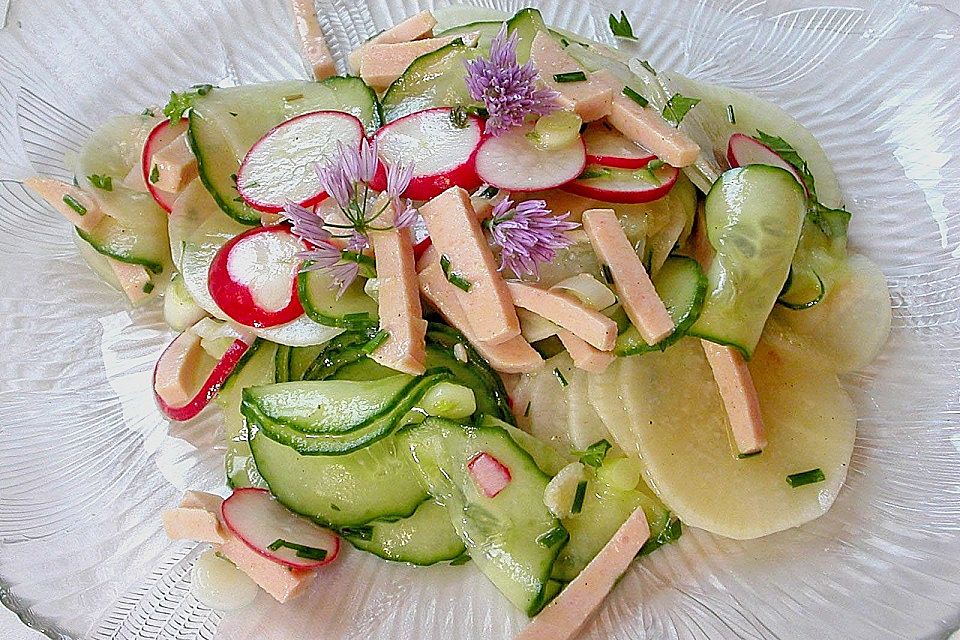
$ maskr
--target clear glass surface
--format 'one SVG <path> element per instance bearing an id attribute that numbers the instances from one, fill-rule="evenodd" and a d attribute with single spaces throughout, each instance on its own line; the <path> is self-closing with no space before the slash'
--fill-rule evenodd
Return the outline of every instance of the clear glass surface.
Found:
<path id="1" fill-rule="evenodd" d="M 212 410 L 188 424 L 170 425 L 154 409 L 148 377 L 162 346 L 172 337 L 155 308 L 131 311 L 83 265 L 71 242 L 69 225 L 25 191 L 18 181 L 35 173 L 70 179 L 63 159 L 107 116 L 163 103 L 169 90 L 201 82 L 240 83 L 304 76 L 285 3 L 278 0 L 12 0 L 0 48 L 0 600 L 25 622 L 53 638 L 227 640 L 510 638 L 525 621 L 473 567 L 414 569 L 348 551 L 297 604 L 279 606 L 263 595 L 244 612 L 223 616 L 204 609 L 190 593 L 190 564 L 199 548 L 166 541 L 158 515 L 186 488 L 217 490 L 223 486 L 219 416 Z M 583 635 L 595 639 L 842 638 L 846 639 L 943 638 L 960 625 L 960 116 L 960 17 L 944 8 L 899 0 L 635 0 L 539 1 L 548 22 L 610 42 L 606 14 L 626 8 L 641 42 L 628 48 L 656 66 L 756 93 L 782 106 L 814 132 L 835 164 L 852 218 L 852 246 L 882 265 L 894 300 L 894 325 L 889 345 L 876 363 L 845 381 L 859 408 L 859 434 L 847 485 L 829 514 L 803 527 L 751 542 L 734 542 L 689 529 L 678 543 L 635 564 Z M 337 54 L 434 0 L 317 0 L 322 24 Z M 517 10 L 521 0 L 480 0 L 491 8 Z"/>

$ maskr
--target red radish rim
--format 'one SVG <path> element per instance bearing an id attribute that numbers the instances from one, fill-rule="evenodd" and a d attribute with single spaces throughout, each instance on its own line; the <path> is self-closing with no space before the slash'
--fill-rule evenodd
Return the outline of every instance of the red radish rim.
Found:
<path id="1" fill-rule="evenodd" d="M 168 213 L 172 212 L 173 204 L 178 195 L 157 189 L 150 181 L 152 159 L 158 149 L 154 149 L 155 143 L 172 125 L 171 121 L 167 119 L 157 124 L 148 135 L 141 154 L 141 169 L 144 181 L 150 194 L 160 207 Z M 168 144 L 174 140 L 185 131 L 189 123 L 188 118 L 182 118 L 176 126 L 184 126 L 184 130 L 180 132 L 170 140 Z"/>
<path id="2" fill-rule="evenodd" d="M 591 130 L 589 127 L 582 135 L 585 145 L 588 164 L 598 164 L 610 167 L 629 169 L 637 169 L 646 167 L 648 164 L 657 158 L 657 155 L 643 148 L 647 155 L 643 156 L 621 156 L 590 152 L 590 138 Z M 612 134 L 615 132 L 608 132 Z"/>
<path id="3" fill-rule="evenodd" d="M 465 162 L 440 174 L 416 175 L 416 164 L 414 170 L 415 174 L 412 178 L 409 186 L 402 196 L 416 200 L 430 200 L 453 186 L 459 186 L 469 191 L 478 188 L 482 183 L 476 172 L 476 156 L 486 137 L 483 121 L 477 115 L 467 114 L 467 121 L 476 126 L 480 134 L 474 148 Z M 378 140 L 392 128 L 414 117 L 421 117 L 426 113 L 441 111 L 450 114 L 454 110 L 449 107 L 433 107 L 406 115 L 385 125 L 374 134 L 373 138 Z M 386 171 L 385 166 L 381 161 L 371 185 L 374 190 L 383 191 L 386 187 Z"/>
<path id="4" fill-rule="evenodd" d="M 487 498 L 494 498 L 508 486 L 512 480 L 512 475 L 508 467 L 501 462 L 494 456 L 485 451 L 481 451 L 472 457 L 467 464 L 468 472 L 476 485 Z M 491 465 L 500 473 L 500 478 L 505 478 L 503 482 L 494 490 L 489 487 L 483 472 L 474 469 L 482 461 L 490 460 L 484 464 Z"/>
<path id="5" fill-rule="evenodd" d="M 566 182 L 556 183 L 552 183 L 548 186 L 539 185 L 531 187 L 501 186 L 492 181 L 479 176 L 478 171 L 478 178 L 482 181 L 475 188 L 483 184 L 487 184 L 498 189 L 518 193 L 530 193 L 552 189 L 562 188 L 567 185 L 576 180 L 576 178 Z M 586 157 L 586 146 L 581 136 L 578 141 L 583 150 L 583 161 L 577 173 L 579 175 L 585 170 L 588 164 Z M 486 142 L 496 136 L 485 133 L 474 155 L 474 165 L 476 168 L 476 160 L 480 151 Z"/>
<path id="6" fill-rule="evenodd" d="M 152 384 L 154 391 L 154 397 L 162 413 L 172 420 L 182 422 L 193 418 L 201 412 L 219 392 L 223 385 L 249 349 L 250 344 L 239 338 L 235 340 L 216 364 L 194 397 L 183 406 L 173 406 L 166 402 L 156 391 L 157 375 L 161 362 L 177 341 L 184 337 L 186 331 L 173 340 L 163 352 L 155 365 L 152 380 Z"/>
<path id="7" fill-rule="evenodd" d="M 277 311 L 267 311 L 258 306 L 246 285 L 235 281 L 231 278 L 228 267 L 229 255 L 233 248 L 248 238 L 261 233 L 285 233 L 296 238 L 285 224 L 266 227 L 256 227 L 234 237 L 219 249 L 210 266 L 208 273 L 208 290 L 216 305 L 232 320 L 242 325 L 257 328 L 268 328 L 288 323 L 303 315 L 304 311 L 298 295 L 297 278 L 295 274 L 291 281 L 291 296 L 289 304 L 284 308 Z"/>
<path id="8" fill-rule="evenodd" d="M 341 543 L 339 537 L 332 531 L 327 530 L 333 542 L 333 548 L 329 550 L 325 558 L 319 561 L 307 561 L 300 563 L 289 561 L 270 553 L 249 541 L 231 522 L 227 514 L 228 509 L 227 502 L 235 495 L 246 493 L 255 493 L 266 494 L 271 501 L 276 499 L 269 490 L 255 487 L 236 488 L 221 504 L 220 511 L 220 517 L 229 531 L 248 547 L 259 555 L 277 564 L 297 570 L 310 570 L 324 566 L 334 561 L 339 555 Z M 291 511 L 291 514 L 297 517 L 301 516 Z"/>
<path id="9" fill-rule="evenodd" d="M 278 213 L 282 211 L 286 203 L 280 203 L 264 202 L 249 196 L 244 189 L 244 183 L 245 169 L 251 156 L 263 142 L 278 130 L 305 118 L 327 115 L 349 119 L 355 122 L 359 130 L 361 141 L 365 134 L 363 123 L 357 117 L 350 113 L 332 110 L 319 110 L 298 115 L 273 127 L 257 140 L 246 153 L 237 172 L 237 190 L 241 198 L 253 209 L 267 213 Z M 317 183 L 320 191 L 297 203 L 305 208 L 311 208 L 326 198 L 328 194 L 321 189 Z"/>
<path id="10" fill-rule="evenodd" d="M 679 178 L 680 170 L 669 165 L 663 165 L 673 170 L 671 177 L 660 185 L 652 185 L 648 188 L 628 191 L 622 190 L 608 189 L 588 184 L 584 181 L 574 180 L 560 187 L 564 191 L 601 201 L 619 204 L 640 204 L 660 199 L 669 193 Z"/>
<path id="11" fill-rule="evenodd" d="M 809 195 L 804 180 L 795 167 L 788 162 L 776 151 L 766 144 L 750 136 L 740 133 L 733 133 L 728 140 L 727 153 L 726 155 L 728 162 L 732 168 L 737 168 L 743 166 L 737 161 L 734 145 L 741 141 L 742 143 L 760 147 L 780 161 L 781 165 L 775 165 L 790 172 L 804 189 L 805 194 Z"/>

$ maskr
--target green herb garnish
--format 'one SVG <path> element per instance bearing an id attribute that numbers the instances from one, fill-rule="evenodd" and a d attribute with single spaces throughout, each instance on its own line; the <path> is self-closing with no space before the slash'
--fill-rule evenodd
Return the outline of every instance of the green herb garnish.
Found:
<path id="1" fill-rule="evenodd" d="M 578 514 L 581 512 L 586 492 L 587 484 L 587 480 L 583 480 L 578 483 L 571 509 L 571 514 Z"/>
<path id="2" fill-rule="evenodd" d="M 499 189 L 492 186 L 488 185 L 482 190 L 475 194 L 479 197 L 487 199 L 491 199 L 499 193 Z"/>
<path id="3" fill-rule="evenodd" d="M 82 216 L 86 215 L 88 211 L 86 207 L 79 202 L 76 198 L 68 194 L 65 194 L 62 199 L 65 204 L 79 215 Z"/>
<path id="4" fill-rule="evenodd" d="M 737 459 L 747 459 L 759 455 L 764 451 L 759 450 L 758 451 L 747 453 L 741 453 L 737 455 Z"/>
<path id="5" fill-rule="evenodd" d="M 159 166 L 155 164 L 152 168 L 149 178 L 152 184 L 156 184 L 160 179 Z"/>
<path id="6" fill-rule="evenodd" d="M 339 530 L 344 537 L 350 537 L 368 541 L 372 539 L 373 535 L 373 528 L 370 526 L 361 525 L 359 526 L 345 527 Z"/>
<path id="7" fill-rule="evenodd" d="M 542 534 L 535 539 L 537 543 L 546 548 L 550 548 L 558 543 L 567 539 L 568 535 L 567 531 L 562 526 L 558 526 Z"/>
<path id="8" fill-rule="evenodd" d="M 452 265 L 450 260 L 446 255 L 442 255 L 440 259 L 441 268 L 447 280 L 452 284 L 465 292 L 469 292 L 473 285 L 466 279 L 452 270 Z"/>
<path id="9" fill-rule="evenodd" d="M 197 98 L 207 95 L 214 86 L 208 84 L 196 85 L 189 91 L 179 93 L 175 92 L 171 92 L 169 101 L 161 112 L 173 122 L 178 122 L 183 118 L 183 114 L 194 105 Z"/>
<path id="10" fill-rule="evenodd" d="M 468 114 L 466 110 L 463 106 L 457 106 L 450 111 L 450 119 L 451 123 L 455 128 L 462 129 L 466 128 L 468 121 Z"/>
<path id="11" fill-rule="evenodd" d="M 622 90 L 623 95 L 629 98 L 642 107 L 646 107 L 649 105 L 649 101 L 643 96 L 639 93 L 633 89 L 625 85 Z"/>
<path id="12" fill-rule="evenodd" d="M 532 404 L 532 401 L 528 401 L 526 408 L 524 412 L 524 417 L 529 417 L 530 412 Z"/>
<path id="13" fill-rule="evenodd" d="M 613 447 L 605 438 L 580 451 L 573 451 L 572 455 L 576 456 L 582 464 L 595 468 L 599 468 L 608 452 Z"/>
<path id="14" fill-rule="evenodd" d="M 606 263 L 601 266 L 601 271 L 604 279 L 607 284 L 613 284 L 614 280 L 611 268 Z"/>
<path id="15" fill-rule="evenodd" d="M 787 482 L 791 487 L 796 488 L 810 484 L 818 483 L 826 480 L 826 477 L 821 468 L 816 468 L 806 471 L 789 475 L 785 478 Z"/>
<path id="16" fill-rule="evenodd" d="M 489 118 L 489 112 L 485 107 L 481 106 L 472 105 L 465 108 L 467 113 L 473 115 L 483 118 Z"/>
<path id="17" fill-rule="evenodd" d="M 619 21 L 615 15 L 610 14 L 608 19 L 609 27 L 613 35 L 617 37 L 633 40 L 637 40 L 630 23 L 624 11 L 621 11 Z"/>
<path id="18" fill-rule="evenodd" d="M 145 108 L 141 114 L 141 116 L 150 117 L 155 117 L 155 111 L 151 108 Z"/>
<path id="19" fill-rule="evenodd" d="M 152 292 L 153 291 L 155 287 L 154 283 L 150 282 L 148 282 L 143 285 L 142 289 L 143 293 L 148 294 Z"/>
<path id="20" fill-rule="evenodd" d="M 661 168 L 665 165 L 664 161 L 658 158 L 653 159 L 647 164 L 647 168 L 653 171 Z"/>
<path id="21" fill-rule="evenodd" d="M 645 69 L 653 75 L 656 76 L 657 74 L 656 70 L 653 68 L 647 60 L 639 60 L 639 64 Z"/>
<path id="22" fill-rule="evenodd" d="M 259 182 L 257 181 L 252 181 L 254 182 L 250 182 L 245 185 L 246 188 L 255 188 L 259 186 Z"/>
<path id="23" fill-rule="evenodd" d="M 374 352 L 389 338 L 389 332 L 380 329 L 360 350 L 361 354 L 366 355 Z"/>
<path id="24" fill-rule="evenodd" d="M 282 97 L 284 101 L 289 103 L 295 101 L 300 100 L 304 98 L 304 94 L 301 93 L 297 94 L 293 94 Z"/>
<path id="25" fill-rule="evenodd" d="M 663 117 L 668 121 L 678 126 L 693 107 L 700 103 L 701 99 L 684 96 L 679 93 L 675 93 L 668 101 L 664 107 L 662 113 Z"/>
<path id="26" fill-rule="evenodd" d="M 569 42 L 566 38 L 562 38 L 561 36 L 560 41 L 561 43 L 564 48 L 568 47 L 569 46 Z"/>
<path id="27" fill-rule="evenodd" d="M 277 539 L 267 547 L 269 550 L 274 551 L 284 547 L 296 551 L 295 555 L 300 558 L 318 561 L 322 561 L 327 557 L 328 553 L 325 549 L 320 549 L 286 541 L 282 539 Z"/>
<path id="28" fill-rule="evenodd" d="M 471 560 L 470 556 L 466 552 L 455 558 L 449 562 L 449 566 L 460 566 L 465 564 Z"/>
<path id="29" fill-rule="evenodd" d="M 610 168 L 592 166 L 585 169 L 577 179 L 591 179 L 602 178 L 610 176 L 612 172 Z"/>
<path id="30" fill-rule="evenodd" d="M 668 514 L 667 519 L 656 538 L 652 538 L 645 543 L 637 555 L 640 556 L 646 555 L 666 544 L 672 543 L 682 536 L 682 525 L 680 520 Z"/>
<path id="31" fill-rule="evenodd" d="M 563 83 L 582 82 L 587 80 L 586 74 L 582 71 L 575 71 L 563 73 L 553 75 L 554 81 L 558 83 Z"/>
<path id="32" fill-rule="evenodd" d="M 732 104 L 728 104 L 726 107 L 728 123 L 732 124 L 736 124 L 736 120 L 734 108 Z"/>
<path id="33" fill-rule="evenodd" d="M 107 191 L 113 191 L 112 177 L 107 175 L 92 174 L 94 175 L 87 176 L 87 180 L 96 188 Z"/>
<path id="34" fill-rule="evenodd" d="M 569 385 L 568 381 L 566 379 L 563 375 L 559 368 L 554 368 L 554 374 L 562 386 L 565 387 Z"/>

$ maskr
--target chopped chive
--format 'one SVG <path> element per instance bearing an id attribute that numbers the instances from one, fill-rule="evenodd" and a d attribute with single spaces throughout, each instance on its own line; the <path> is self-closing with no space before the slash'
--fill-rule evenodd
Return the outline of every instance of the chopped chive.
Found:
<path id="1" fill-rule="evenodd" d="M 603 264 L 601 267 L 602 275 L 607 284 L 613 284 L 614 282 L 612 271 L 609 265 Z"/>
<path id="2" fill-rule="evenodd" d="M 469 292 L 472 287 L 472 283 L 471 283 L 460 275 L 452 271 L 452 263 L 446 255 L 442 255 L 440 260 L 441 268 L 447 280 L 452 284 L 465 292 Z"/>
<path id="3" fill-rule="evenodd" d="M 199 84 L 193 86 L 199 96 L 204 96 L 208 94 L 212 89 L 214 85 L 208 84 Z"/>
<path id="4" fill-rule="evenodd" d="M 160 179 L 160 174 L 158 165 L 154 164 L 149 177 L 151 184 L 156 184 Z"/>
<path id="5" fill-rule="evenodd" d="M 107 191 L 113 191 L 112 176 L 106 175 L 92 174 L 94 175 L 87 176 L 87 180 L 96 188 Z"/>
<path id="6" fill-rule="evenodd" d="M 797 488 L 805 485 L 818 483 L 826 480 L 825 475 L 820 467 L 806 471 L 789 475 L 786 478 L 787 483 L 793 488 Z"/>
<path id="7" fill-rule="evenodd" d="M 619 20 L 614 14 L 609 14 L 608 23 L 611 31 L 614 36 L 631 40 L 637 40 L 632 29 L 632 27 L 624 11 L 621 11 Z"/>
<path id="8" fill-rule="evenodd" d="M 758 450 L 758 451 L 747 453 L 741 453 L 737 455 L 737 459 L 745 459 L 753 457 L 761 454 L 763 450 Z"/>
<path id="9" fill-rule="evenodd" d="M 239 114 L 236 112 L 229 112 L 229 114 L 233 117 L 237 117 Z"/>
<path id="10" fill-rule="evenodd" d="M 330 507 L 335 511 L 341 512 L 341 508 L 335 504 L 331 503 Z"/>
<path id="11" fill-rule="evenodd" d="M 568 72 L 553 75 L 554 81 L 558 83 L 563 83 L 582 82 L 587 80 L 586 74 L 582 71 L 576 71 L 572 72 Z"/>
<path id="12" fill-rule="evenodd" d="M 612 448 L 610 443 L 605 438 L 591 445 L 586 449 L 582 451 L 573 451 L 572 455 L 577 456 L 582 464 L 596 468 L 600 467 L 608 452 Z"/>
<path id="13" fill-rule="evenodd" d="M 378 349 L 387 339 L 390 333 L 384 330 L 379 330 L 360 350 L 363 355 L 372 353 Z"/>
<path id="14" fill-rule="evenodd" d="M 145 108 L 141 114 L 142 116 L 151 117 L 155 117 L 155 111 L 151 108 Z"/>
<path id="15" fill-rule="evenodd" d="M 647 168 L 651 170 L 656 170 L 663 167 L 666 163 L 664 161 L 658 158 L 654 159 L 647 164 Z"/>
<path id="16" fill-rule="evenodd" d="M 470 561 L 470 557 L 467 553 L 463 553 L 452 560 L 449 563 L 450 566 L 460 566 L 465 564 Z"/>
<path id="17" fill-rule="evenodd" d="M 230 178 L 232 181 L 232 182 L 236 184 L 238 180 L 238 177 L 236 173 L 232 173 L 231 175 L 230 173 Z"/>
<path id="18" fill-rule="evenodd" d="M 730 124 L 736 124 L 736 119 L 733 105 L 731 104 L 726 105 L 727 118 Z"/>
<path id="19" fill-rule="evenodd" d="M 610 169 L 605 167 L 594 167 L 592 166 L 585 169 L 577 179 L 591 179 L 608 177 L 612 173 Z"/>
<path id="20" fill-rule="evenodd" d="M 663 184 L 653 171 L 648 167 L 638 170 L 634 173 L 639 179 L 655 186 L 659 186 Z"/>
<path id="21" fill-rule="evenodd" d="M 649 539 L 643 546 L 637 555 L 640 556 L 646 555 L 666 544 L 674 542 L 682 536 L 682 524 L 680 520 L 668 513 L 666 523 L 664 523 L 660 533 L 654 538 Z"/>
<path id="22" fill-rule="evenodd" d="M 245 200 L 241 197 L 237 197 L 233 199 L 234 202 L 243 203 L 244 201 Z"/>
<path id="23" fill-rule="evenodd" d="M 526 408 L 524 412 L 524 417 L 529 417 L 530 412 L 532 404 L 532 401 L 528 401 Z"/>
<path id="24" fill-rule="evenodd" d="M 79 215 L 82 216 L 86 215 L 88 211 L 86 207 L 80 203 L 77 199 L 67 193 L 62 199 L 64 203 Z"/>
<path id="25" fill-rule="evenodd" d="M 355 313 L 349 313 L 344 315 L 343 318 L 345 321 L 352 322 L 370 319 L 370 314 L 367 312 L 357 312 Z"/>
<path id="26" fill-rule="evenodd" d="M 642 107 L 645 107 L 649 105 L 649 101 L 643 96 L 635 90 L 625 85 L 621 93 L 625 96 L 629 98 Z"/>
<path id="27" fill-rule="evenodd" d="M 566 38 L 561 37 L 560 40 L 561 43 L 564 48 L 568 47 L 570 43 L 569 42 Z"/>
<path id="28" fill-rule="evenodd" d="M 155 287 L 154 283 L 150 282 L 148 282 L 143 285 L 142 289 L 143 293 L 148 294 L 152 292 L 153 291 Z"/>
<path id="29" fill-rule="evenodd" d="M 451 123 L 455 128 L 460 129 L 466 128 L 468 121 L 468 114 L 466 110 L 463 106 L 457 106 L 450 111 L 450 119 Z"/>
<path id="30" fill-rule="evenodd" d="M 554 374 L 557 378 L 561 385 L 564 387 L 568 386 L 569 383 L 563 375 L 559 368 L 554 368 Z"/>
<path id="31" fill-rule="evenodd" d="M 285 102 L 291 102 L 299 100 L 304 98 L 304 93 L 299 93 L 297 94 L 293 94 L 282 97 Z"/>
<path id="32" fill-rule="evenodd" d="M 657 75 L 657 72 L 647 60 L 639 60 L 640 65 L 649 72 L 655 76 Z"/>
<path id="33" fill-rule="evenodd" d="M 326 550 L 290 542 L 281 539 L 277 539 L 267 547 L 270 551 L 275 551 L 283 547 L 290 549 L 296 552 L 296 557 L 312 560 L 321 561 L 325 559 L 328 553 Z"/>
<path id="34" fill-rule="evenodd" d="M 583 480 L 578 483 L 571 509 L 571 514 L 579 514 L 582 510 L 584 500 L 586 492 L 587 484 L 587 480 Z"/>
<path id="35" fill-rule="evenodd" d="M 473 105 L 466 107 L 466 111 L 468 114 L 475 115 L 482 118 L 489 118 L 489 112 L 485 107 Z"/>
<path id="36" fill-rule="evenodd" d="M 341 534 L 346 537 L 351 537 L 367 541 L 371 540 L 373 536 L 373 528 L 369 526 L 360 525 L 362 526 L 343 527 L 340 531 Z"/>
<path id="37" fill-rule="evenodd" d="M 476 195 L 481 198 L 490 199 L 494 197 L 499 193 L 499 189 L 493 186 L 487 185 L 483 190 L 479 191 Z"/>
<path id="38" fill-rule="evenodd" d="M 255 181 L 248 183 L 244 186 L 247 188 L 255 188 L 259 186 L 259 182 L 258 181 Z"/>
<path id="39" fill-rule="evenodd" d="M 537 543 L 546 548 L 551 548 L 556 544 L 568 538 L 568 533 L 562 526 L 558 526 L 542 534 L 535 539 Z"/>

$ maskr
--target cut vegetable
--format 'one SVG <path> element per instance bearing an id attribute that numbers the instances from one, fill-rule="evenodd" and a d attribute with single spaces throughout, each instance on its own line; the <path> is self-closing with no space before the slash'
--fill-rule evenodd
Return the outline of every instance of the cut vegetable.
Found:
<path id="1" fill-rule="evenodd" d="M 172 184 L 170 180 L 164 180 L 164 173 L 154 160 L 156 155 L 177 141 L 188 131 L 189 121 L 184 118 L 173 124 L 169 119 L 161 122 L 154 127 L 147 138 L 143 148 L 140 164 L 143 180 L 150 194 L 159 205 L 167 212 L 171 212 L 175 201 L 180 190 L 175 188 L 179 184 Z M 173 182 L 180 183 L 179 179 Z M 196 175 L 194 166 L 194 177 Z"/>
<path id="2" fill-rule="evenodd" d="M 383 91 L 389 87 L 418 59 L 450 44 L 455 41 L 464 43 L 468 47 L 474 47 L 480 35 L 475 33 L 444 36 L 399 43 L 369 43 L 363 47 L 359 55 L 359 75 L 369 85 L 377 91 Z"/>
<path id="3" fill-rule="evenodd" d="M 596 164 L 610 167 L 628 169 L 640 169 L 645 167 L 657 157 L 640 145 L 629 139 L 607 124 L 602 122 L 589 124 L 582 134 L 586 148 L 588 164 Z"/>
<path id="4" fill-rule="evenodd" d="M 293 513 L 278 503 L 266 489 L 244 488 L 235 490 L 222 504 L 221 512 L 224 523 L 229 530 L 254 551 L 270 560 L 291 568 L 303 570 L 313 569 L 331 563 L 339 553 L 340 541 L 336 535 Z"/>
<path id="5" fill-rule="evenodd" d="M 573 143 L 561 149 L 543 149 L 527 136 L 533 131 L 533 125 L 523 125 L 498 136 L 486 138 L 477 152 L 476 167 L 478 175 L 487 184 L 512 191 L 534 191 L 556 188 L 576 179 L 583 171 L 586 164 L 586 156 L 583 142 L 579 138 Z"/>
<path id="6" fill-rule="evenodd" d="M 667 195 L 676 183 L 680 173 L 678 169 L 668 165 L 663 165 L 655 170 L 648 167 L 640 169 L 621 169 L 589 164 L 579 177 L 562 187 L 569 192 L 602 201 L 625 204 L 636 204 L 657 200 Z"/>
<path id="7" fill-rule="evenodd" d="M 736 453 L 740 456 L 759 454 L 766 446 L 767 442 L 759 399 L 749 370 L 741 353 L 734 348 L 717 345 L 705 340 L 700 341 L 713 374 L 731 429 L 732 439 Z"/>
<path id="8" fill-rule="evenodd" d="M 384 119 L 388 123 L 407 115 L 433 107 L 457 107 L 482 106 L 471 98 L 465 80 L 465 62 L 483 54 L 478 48 L 467 47 L 462 41 L 456 40 L 450 44 L 416 59 L 398 79 L 390 85 L 382 100 Z"/>
<path id="9" fill-rule="evenodd" d="M 446 509 L 430 499 L 421 504 L 413 514 L 400 520 L 377 520 L 364 525 L 342 529 L 340 534 L 357 548 L 376 555 L 387 560 L 423 566 L 445 561 L 451 561 L 464 555 L 465 547 L 452 525 Z"/>
<path id="10" fill-rule="evenodd" d="M 240 339 L 235 340 L 223 356 L 217 361 L 204 352 L 200 342 L 200 336 L 189 330 L 182 333 L 170 344 L 157 361 L 153 376 L 154 395 L 160 409 L 168 417 L 177 421 L 185 421 L 194 417 L 211 401 L 250 347 L 247 341 Z"/>
<path id="11" fill-rule="evenodd" d="M 463 119 L 456 122 L 453 108 L 440 107 L 417 112 L 398 119 L 380 129 L 376 134 L 380 156 L 388 165 L 408 165 L 413 167 L 413 176 L 404 196 L 417 200 L 429 200 L 452 186 L 458 186 L 472 191 L 482 184 L 475 170 L 475 156 L 481 142 L 483 125 L 479 118 L 473 115 L 461 114 Z M 377 190 L 383 190 L 386 185 L 386 172 L 381 168 L 372 186 Z"/>
<path id="12" fill-rule="evenodd" d="M 300 47 L 300 51 L 305 65 L 315 80 L 321 81 L 336 75 L 336 65 L 319 23 L 316 7 L 312 0 L 291 0 Z"/>
<path id="13" fill-rule="evenodd" d="M 510 470 L 493 456 L 486 452 L 480 452 L 471 459 L 467 465 L 469 474 L 483 494 L 488 498 L 494 498 L 509 485 L 511 478 Z"/>
<path id="14" fill-rule="evenodd" d="M 284 226 L 255 228 L 231 239 L 217 253 L 210 266 L 208 290 L 216 305 L 233 320 L 245 326 L 266 328 L 284 324 L 294 320 L 304 313 L 297 294 L 296 279 L 300 264 L 297 254 L 305 249 L 305 244 Z"/>
<path id="15" fill-rule="evenodd" d="M 317 166 L 326 166 L 335 158 L 340 147 L 351 149 L 358 147 L 364 134 L 363 125 L 356 116 L 338 111 L 317 111 L 300 115 L 276 126 L 254 144 L 244 158 L 237 173 L 237 190 L 248 204 L 259 211 L 279 213 L 287 203 L 293 202 L 305 207 L 312 207 L 326 196 L 321 187 L 316 172 Z"/>
<path id="16" fill-rule="evenodd" d="M 755 138 L 739 133 L 735 133 L 729 138 L 726 156 L 731 167 L 741 167 L 753 164 L 760 164 L 778 167 L 786 170 L 793 174 L 802 187 L 805 183 L 794 167 L 775 151 Z"/>
<path id="17" fill-rule="evenodd" d="M 32 177 L 24 181 L 25 186 L 41 197 L 68 221 L 79 230 L 89 233 L 103 220 L 105 214 L 95 199 L 90 196 L 78 187 L 56 180 L 36 177 Z"/>
<path id="18" fill-rule="evenodd" d="M 557 101 L 561 108 L 573 111 L 579 115 L 584 122 L 591 122 L 607 116 L 610 112 L 614 88 L 620 89 L 615 80 L 606 70 L 591 72 L 584 71 L 581 65 L 567 54 L 560 42 L 545 29 L 538 31 L 532 41 L 530 51 L 530 59 L 539 71 L 541 80 L 559 94 Z"/>
<path id="19" fill-rule="evenodd" d="M 436 19 L 428 9 L 406 19 L 371 38 L 348 54 L 348 67 L 352 75 L 357 75 L 360 70 L 360 64 L 364 47 L 370 44 L 390 44 L 413 41 L 433 36 L 433 29 L 437 23 Z"/>

